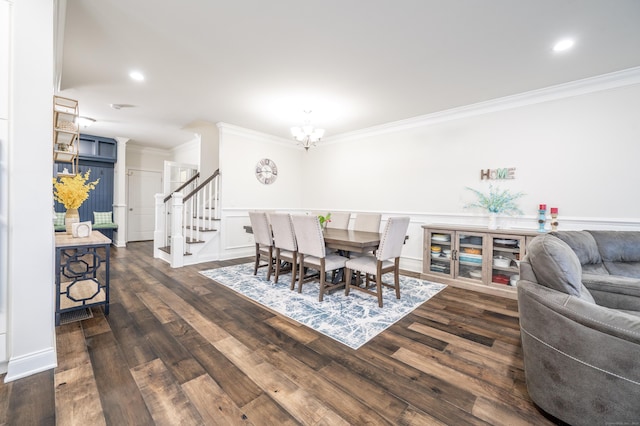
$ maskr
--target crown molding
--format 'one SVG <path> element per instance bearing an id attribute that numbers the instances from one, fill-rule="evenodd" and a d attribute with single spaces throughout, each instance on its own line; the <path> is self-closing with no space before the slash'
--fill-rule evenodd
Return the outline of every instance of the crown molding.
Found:
<path id="1" fill-rule="evenodd" d="M 150 153 L 162 155 L 170 155 L 172 150 L 146 146 L 142 145 L 138 145 L 134 143 L 126 143 L 126 149 L 129 150 L 141 153 Z"/>
<path id="2" fill-rule="evenodd" d="M 562 99 L 615 88 L 640 84 L 640 67 L 632 68 L 535 90 L 482 102 L 388 123 L 337 135 L 322 140 L 323 144 L 329 144 L 371 137 L 418 127 L 425 127 L 449 121 L 481 115 L 555 100 Z"/>
<path id="3" fill-rule="evenodd" d="M 238 136 L 255 141 L 273 143 L 291 148 L 297 148 L 297 145 L 293 144 L 291 140 L 279 137 L 265 133 L 222 122 L 218 122 L 217 125 L 220 131 L 221 138 L 225 134 Z"/>
<path id="4" fill-rule="evenodd" d="M 185 143 L 179 145 L 170 149 L 171 152 L 175 153 L 182 150 L 188 149 L 199 148 L 201 140 L 200 136 L 196 136 L 192 140 Z"/>

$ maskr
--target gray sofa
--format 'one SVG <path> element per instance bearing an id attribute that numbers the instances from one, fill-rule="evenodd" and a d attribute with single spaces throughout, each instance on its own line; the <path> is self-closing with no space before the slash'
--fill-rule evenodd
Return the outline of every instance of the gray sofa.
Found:
<path id="1" fill-rule="evenodd" d="M 532 240 L 520 265 L 520 279 L 517 285 L 521 332 L 527 388 L 532 400 L 542 409 L 556 418 L 573 425 L 636 424 L 640 421 L 640 280 L 634 277 L 611 274 L 620 272 L 630 275 L 634 265 L 624 263 L 640 262 L 640 241 L 639 236 L 604 232 L 600 235 L 581 231 L 570 235 L 540 235 Z M 564 240 L 570 240 L 572 247 Z"/>
<path id="2" fill-rule="evenodd" d="M 634 231 L 563 231 L 550 233 L 568 244 L 577 255 L 582 267 L 582 279 L 584 284 L 595 297 L 608 303 L 619 303 L 621 309 L 635 309 L 632 299 L 619 300 L 617 294 L 640 296 L 640 232 Z M 627 302 L 632 304 L 625 308 Z"/>

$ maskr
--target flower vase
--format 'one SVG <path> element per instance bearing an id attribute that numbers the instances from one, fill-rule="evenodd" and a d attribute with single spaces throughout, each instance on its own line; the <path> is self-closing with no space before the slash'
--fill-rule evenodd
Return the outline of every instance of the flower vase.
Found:
<path id="1" fill-rule="evenodd" d="M 497 218 L 497 213 L 491 212 L 489 215 L 488 229 L 493 230 L 498 229 L 498 225 L 497 221 L 498 217 Z"/>
<path id="2" fill-rule="evenodd" d="M 78 223 L 80 222 L 79 213 L 77 208 L 70 208 L 66 210 L 65 219 L 65 223 L 66 233 L 68 234 L 72 234 L 72 231 L 73 223 Z"/>

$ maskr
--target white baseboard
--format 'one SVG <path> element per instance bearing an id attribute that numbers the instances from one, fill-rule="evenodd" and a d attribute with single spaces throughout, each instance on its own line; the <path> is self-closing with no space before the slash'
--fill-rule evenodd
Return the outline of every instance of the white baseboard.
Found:
<path id="1" fill-rule="evenodd" d="M 11 358 L 8 363 L 7 373 L 5 377 L 5 383 L 9 382 L 29 376 L 33 374 L 48 370 L 57 367 L 57 359 L 55 347 L 52 347 L 47 349 L 18 357 Z"/>

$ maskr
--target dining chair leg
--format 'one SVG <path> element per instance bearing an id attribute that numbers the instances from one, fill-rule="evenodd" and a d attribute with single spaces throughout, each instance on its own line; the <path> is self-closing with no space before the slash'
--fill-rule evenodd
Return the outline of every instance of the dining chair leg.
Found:
<path id="1" fill-rule="evenodd" d="M 298 293 L 301 293 L 302 289 L 303 281 L 305 273 L 304 262 L 304 254 L 299 254 L 299 261 L 300 269 L 299 278 Z"/>
<path id="2" fill-rule="evenodd" d="M 399 257 L 395 259 L 394 279 L 394 283 L 396 295 L 396 299 L 400 299 L 400 295 L 399 276 Z"/>
<path id="3" fill-rule="evenodd" d="M 297 271 L 297 262 L 296 253 L 294 253 L 293 255 L 292 268 L 292 272 L 291 270 L 292 276 L 291 281 L 290 290 L 294 290 L 295 286 L 296 277 Z"/>
<path id="4" fill-rule="evenodd" d="M 253 275 L 257 275 L 257 273 L 259 265 L 260 255 L 259 246 L 256 242 L 256 249 L 255 260 L 254 271 Z"/>
<path id="5" fill-rule="evenodd" d="M 268 270 L 267 271 L 267 280 L 270 280 L 271 275 L 273 268 L 273 248 L 271 247 L 269 247 L 269 251 L 268 255 L 269 257 L 267 263 Z"/>
<path id="6" fill-rule="evenodd" d="M 352 278 L 352 272 L 349 268 L 345 268 L 346 279 L 345 290 L 345 296 L 347 296 L 349 295 Z"/>
<path id="7" fill-rule="evenodd" d="M 382 290 L 382 279 L 381 262 L 379 261 L 377 262 L 376 279 L 376 287 L 378 302 L 379 307 L 381 308 L 383 307 Z"/>
<path id="8" fill-rule="evenodd" d="M 274 281 L 277 285 L 279 279 L 280 267 L 280 250 L 278 247 L 276 250 L 275 264 L 275 268 Z"/>
<path id="9" fill-rule="evenodd" d="M 326 288 L 326 282 L 325 259 L 321 257 L 320 262 L 320 279 L 319 302 L 323 301 L 324 292 Z"/>
<path id="10" fill-rule="evenodd" d="M 320 273 L 320 283 L 319 288 L 320 286 L 319 295 L 319 302 L 321 302 L 323 301 L 324 291 L 326 287 L 325 280 L 326 276 L 326 272 L 323 270 L 321 270 Z"/>
<path id="11" fill-rule="evenodd" d="M 381 309 L 383 307 L 382 290 L 381 276 L 376 276 L 376 291 L 378 300 L 378 304 Z"/>

